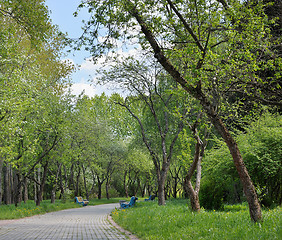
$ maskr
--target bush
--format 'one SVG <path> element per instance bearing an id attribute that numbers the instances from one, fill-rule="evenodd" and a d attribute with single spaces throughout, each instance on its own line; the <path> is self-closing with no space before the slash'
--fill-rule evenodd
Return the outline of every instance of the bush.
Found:
<path id="1" fill-rule="evenodd" d="M 282 138 L 282 120 L 281 116 L 265 114 L 258 121 L 251 123 L 245 134 L 239 134 L 236 138 L 246 166 L 257 191 L 260 201 L 264 206 L 269 207 L 274 204 L 281 204 L 282 197 L 281 184 L 282 186 L 281 169 L 281 162 L 282 150 L 281 146 Z M 219 140 L 215 140 L 215 147 L 207 152 L 203 164 L 203 177 L 201 186 L 200 197 L 201 204 L 208 209 L 221 209 L 224 202 L 233 203 L 240 202 L 244 200 L 241 184 L 230 154 L 228 149 L 225 143 Z"/>

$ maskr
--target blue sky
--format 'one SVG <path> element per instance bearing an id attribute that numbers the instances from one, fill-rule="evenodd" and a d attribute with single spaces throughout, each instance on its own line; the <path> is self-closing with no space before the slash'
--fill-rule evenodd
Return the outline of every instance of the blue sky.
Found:
<path id="1" fill-rule="evenodd" d="M 78 17 L 74 17 L 73 14 L 77 9 L 81 1 L 82 0 L 45 0 L 45 3 L 48 7 L 53 24 L 58 25 L 60 30 L 65 33 L 67 33 L 70 38 L 78 38 L 83 33 L 81 28 L 83 25 L 82 20 L 89 20 L 89 15 L 87 9 L 83 9 L 79 11 Z M 97 76 L 95 71 L 101 68 L 105 58 L 102 57 L 95 65 L 89 61 L 90 57 L 90 53 L 82 50 L 81 51 L 69 54 L 66 58 L 73 62 L 76 66 L 77 65 L 81 66 L 77 72 L 72 75 L 72 80 L 73 84 L 72 88 L 73 94 L 79 95 L 83 89 L 86 95 L 92 96 L 96 94 L 100 95 L 103 91 L 108 95 L 114 92 L 114 90 L 110 90 L 105 86 L 95 86 L 90 85 L 89 79 L 94 79 L 94 83 Z M 116 50 L 120 56 L 136 55 L 137 51 L 135 48 L 139 46 L 133 45 L 128 48 L 123 48 L 122 44 L 120 44 L 120 48 Z"/>
<path id="2" fill-rule="evenodd" d="M 58 25 L 60 30 L 65 33 L 68 33 L 68 36 L 72 38 L 78 38 L 82 33 L 81 26 L 82 28 L 82 19 L 88 19 L 89 16 L 86 9 L 80 11 L 78 17 L 74 17 L 73 14 L 77 9 L 77 6 L 80 4 L 81 0 L 45 0 L 45 3 L 50 11 L 50 16 L 52 20 L 53 24 Z M 73 84 L 72 89 L 74 94 L 79 95 L 84 88 L 86 95 L 92 96 L 95 94 L 100 94 L 104 91 L 107 91 L 107 89 L 102 87 L 98 87 L 94 88 L 88 81 L 91 77 L 95 75 L 95 69 L 98 68 L 86 60 L 90 57 L 90 53 L 82 50 L 81 51 L 73 53 L 68 54 L 66 58 L 72 61 L 77 65 L 83 66 L 77 72 L 72 75 L 72 80 Z"/>

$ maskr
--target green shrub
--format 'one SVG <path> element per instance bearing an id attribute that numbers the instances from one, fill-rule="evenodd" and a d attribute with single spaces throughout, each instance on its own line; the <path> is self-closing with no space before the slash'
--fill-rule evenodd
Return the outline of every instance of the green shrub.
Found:
<path id="1" fill-rule="evenodd" d="M 251 123 L 247 129 L 247 133 L 237 135 L 236 138 L 245 164 L 257 191 L 258 196 L 262 204 L 266 207 L 277 204 L 281 204 L 282 196 L 281 185 L 282 187 L 281 162 L 282 150 L 281 146 L 282 138 L 282 117 L 268 114 L 264 114 L 258 121 Z M 215 140 L 215 144 L 214 148 L 206 152 L 205 158 L 203 162 L 203 176 L 200 193 L 200 200 L 202 205 L 208 209 L 221 209 L 224 203 L 234 203 L 244 201 L 244 197 L 241 184 L 234 164 L 232 158 L 226 145 L 222 140 Z"/>

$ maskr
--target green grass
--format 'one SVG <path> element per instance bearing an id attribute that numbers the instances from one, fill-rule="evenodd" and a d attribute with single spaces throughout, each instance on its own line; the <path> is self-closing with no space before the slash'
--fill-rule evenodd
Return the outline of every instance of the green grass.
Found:
<path id="1" fill-rule="evenodd" d="M 181 200 L 175 201 L 167 201 L 166 206 L 158 206 L 156 202 L 137 202 L 136 206 L 132 208 L 124 210 L 116 210 L 112 212 L 113 219 L 121 226 L 135 234 L 142 239 L 148 239 L 152 240 L 156 239 L 160 240 L 162 239 L 167 240 L 171 239 L 175 240 L 186 239 L 236 239 L 256 240 L 261 239 L 269 240 L 280 239 L 282 235 L 281 206 L 271 210 L 263 210 L 263 215 L 264 221 L 259 224 L 254 224 L 250 219 L 248 210 L 246 205 L 226 205 L 224 211 L 205 211 L 204 209 L 199 213 L 194 213 L 189 210 L 186 201 Z"/>
<path id="2" fill-rule="evenodd" d="M 34 201 L 30 200 L 26 202 L 28 203 L 22 203 L 16 207 L 13 204 L 9 205 L 0 205 L 0 220 L 15 219 L 17 219 L 45 213 L 50 212 L 62 210 L 71 208 L 75 208 L 82 207 L 82 206 L 75 203 L 74 200 L 68 200 L 65 202 L 58 200 L 53 204 L 50 203 L 50 200 L 43 200 L 38 208 L 35 204 Z M 89 201 L 89 205 L 93 205 L 91 206 L 110 203 L 115 203 L 119 202 L 119 199 L 115 198 L 107 200 L 108 199 L 94 199 Z"/>

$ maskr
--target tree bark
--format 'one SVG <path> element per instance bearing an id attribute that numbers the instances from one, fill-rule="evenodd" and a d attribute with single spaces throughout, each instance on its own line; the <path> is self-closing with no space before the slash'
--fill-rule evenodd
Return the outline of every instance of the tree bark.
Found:
<path id="1" fill-rule="evenodd" d="M 102 187 L 103 181 L 100 181 L 100 179 L 97 175 L 98 189 L 98 199 L 101 199 L 102 193 Z"/>
<path id="2" fill-rule="evenodd" d="M 75 196 L 76 196 L 80 195 L 79 186 L 79 182 L 81 167 L 80 169 L 79 161 L 78 163 L 78 172 L 76 177 L 75 192 Z"/>
<path id="3" fill-rule="evenodd" d="M 161 205 L 165 205 L 165 183 L 167 175 L 169 168 L 170 164 L 169 162 L 167 163 L 163 163 L 162 169 L 158 175 L 158 204 Z"/>
<path id="4" fill-rule="evenodd" d="M 86 194 L 86 199 L 89 199 L 89 192 L 87 188 L 87 183 L 86 185 L 87 181 L 86 183 L 85 169 L 82 163 L 83 176 L 84 184 L 84 186 Z"/>
<path id="5" fill-rule="evenodd" d="M 194 189 L 191 182 L 191 179 L 195 170 L 199 164 L 198 164 L 200 160 L 200 147 L 201 145 L 199 141 L 197 141 L 195 146 L 195 150 L 194 159 L 192 164 L 185 178 L 184 185 L 185 189 L 189 196 L 192 210 L 196 212 L 199 212 L 200 210 L 200 206 L 198 194 L 199 193 L 198 189 Z"/>
<path id="6" fill-rule="evenodd" d="M 128 171 L 125 171 L 124 175 L 123 186 L 124 184 L 124 188 L 125 194 L 127 199 L 129 195 L 128 194 L 128 185 L 126 180 L 127 172 Z"/>
<path id="7" fill-rule="evenodd" d="M 38 195 L 36 203 L 36 206 L 40 206 L 40 204 L 43 199 L 43 194 L 46 180 L 48 167 L 48 160 L 43 167 L 43 174 L 41 182 L 39 188 Z"/>
<path id="8" fill-rule="evenodd" d="M 17 208 L 19 202 L 20 204 L 22 200 L 22 193 L 21 195 L 22 189 L 22 183 L 20 173 L 18 169 L 16 171 L 15 169 L 14 182 L 14 203 Z"/>
<path id="9" fill-rule="evenodd" d="M 60 168 L 59 174 L 60 182 L 59 186 L 60 190 L 60 194 L 59 199 L 60 199 L 62 198 L 64 194 L 64 190 L 63 179 L 62 168 Z M 65 175 L 65 184 L 67 184 L 67 178 Z M 66 174 L 66 169 L 64 165 L 64 171 Z"/>
<path id="10" fill-rule="evenodd" d="M 11 175 L 11 167 L 9 163 L 5 163 L 7 164 L 4 167 L 4 203 L 8 205 L 12 203 L 12 192 Z"/>
<path id="11" fill-rule="evenodd" d="M 27 177 L 24 177 L 24 202 L 25 204 L 28 200 L 28 182 Z"/>
<path id="12" fill-rule="evenodd" d="M 109 192 L 109 178 L 107 178 L 106 183 L 106 198 L 109 199 L 110 199 Z"/>
<path id="13" fill-rule="evenodd" d="M 3 163 L 4 161 L 2 157 L 0 157 L 0 205 L 2 205 L 3 191 L 3 186 L 2 188 L 3 184 L 2 179 L 3 167 Z"/>
<path id="14" fill-rule="evenodd" d="M 33 189 L 34 187 L 34 201 L 36 204 L 37 200 L 37 184 L 34 180 Z M 34 171 L 34 179 L 36 179 L 36 171 Z"/>
<path id="15" fill-rule="evenodd" d="M 55 180 L 53 184 L 53 187 L 51 193 L 51 203 L 55 203 L 56 196 L 56 192 L 57 186 L 59 175 L 61 171 L 61 169 L 62 163 L 59 164 L 58 162 L 57 165 L 58 163 L 58 168 L 56 173 Z"/>

